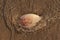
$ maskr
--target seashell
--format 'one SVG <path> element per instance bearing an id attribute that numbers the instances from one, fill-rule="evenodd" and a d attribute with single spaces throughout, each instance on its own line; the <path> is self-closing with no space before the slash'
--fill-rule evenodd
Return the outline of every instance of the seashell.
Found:
<path id="1" fill-rule="evenodd" d="M 26 14 L 21 16 L 19 21 L 18 22 L 19 25 L 26 28 L 31 28 L 35 26 L 37 22 L 39 22 L 41 19 L 41 17 L 35 14 Z"/>

